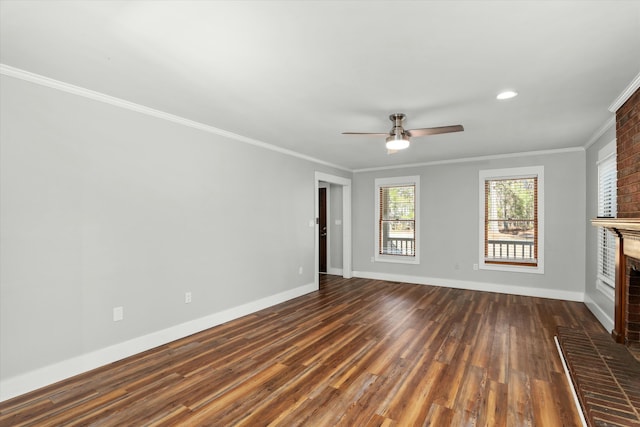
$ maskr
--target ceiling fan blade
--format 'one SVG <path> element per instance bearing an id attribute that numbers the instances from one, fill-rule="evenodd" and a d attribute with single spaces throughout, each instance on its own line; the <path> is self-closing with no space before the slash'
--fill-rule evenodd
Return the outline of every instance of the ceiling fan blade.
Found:
<path id="1" fill-rule="evenodd" d="M 413 137 L 432 135 L 455 132 L 464 131 L 463 125 L 453 125 L 451 126 L 435 127 L 429 128 L 425 128 L 406 130 L 405 132 L 408 136 Z"/>
<path id="2" fill-rule="evenodd" d="M 347 135 L 359 135 L 378 136 L 389 136 L 389 133 L 379 133 L 361 132 L 342 132 L 342 134 Z"/>

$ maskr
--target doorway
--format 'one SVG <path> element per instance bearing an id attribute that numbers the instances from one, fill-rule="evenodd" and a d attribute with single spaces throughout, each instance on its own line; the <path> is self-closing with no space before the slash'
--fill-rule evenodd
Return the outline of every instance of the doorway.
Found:
<path id="1" fill-rule="evenodd" d="M 339 219 L 342 231 L 341 236 L 338 231 L 332 238 L 335 242 L 341 242 L 342 246 L 342 277 L 347 278 L 352 278 L 352 262 L 351 258 L 352 254 L 351 233 L 351 179 L 319 172 L 315 172 L 315 216 L 316 220 L 315 247 L 315 282 L 316 288 L 319 288 L 320 261 L 320 251 L 321 243 L 320 232 L 322 229 L 320 225 L 320 189 L 325 184 L 341 186 L 342 190 L 342 218 Z M 326 260 L 330 260 L 330 248 L 326 244 L 327 250 Z M 325 272 L 330 266 L 325 265 Z M 329 216 L 325 214 L 325 219 Z M 328 205 L 328 197 L 326 202 Z M 330 217 L 327 221 L 331 221 Z"/>
<path id="2" fill-rule="evenodd" d="M 327 242 L 328 238 L 327 219 L 327 188 L 325 187 L 318 188 L 319 212 L 318 218 L 319 218 L 318 236 L 319 244 L 319 265 L 318 269 L 319 273 L 327 273 Z"/>

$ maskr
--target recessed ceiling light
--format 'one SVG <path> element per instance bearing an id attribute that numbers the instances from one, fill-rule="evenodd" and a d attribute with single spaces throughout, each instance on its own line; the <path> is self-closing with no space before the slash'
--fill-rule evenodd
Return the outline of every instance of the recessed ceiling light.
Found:
<path id="1" fill-rule="evenodd" d="M 500 100 L 504 100 L 513 98 L 517 96 L 519 94 L 515 91 L 509 90 L 499 93 L 496 97 L 496 99 Z"/>

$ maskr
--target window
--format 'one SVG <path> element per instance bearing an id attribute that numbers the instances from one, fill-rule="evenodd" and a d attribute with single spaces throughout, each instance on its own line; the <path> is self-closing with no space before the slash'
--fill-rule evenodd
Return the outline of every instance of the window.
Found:
<path id="1" fill-rule="evenodd" d="M 535 167 L 492 170 L 480 171 L 480 214 L 481 220 L 480 229 L 480 268 L 487 269 L 526 272 L 543 273 L 543 170 L 543 166 Z"/>
<path id="2" fill-rule="evenodd" d="M 598 152 L 598 202 L 597 217 L 615 217 L 617 213 L 617 177 L 616 154 L 616 144 L 614 140 Z M 615 267 L 616 239 L 612 232 L 602 227 L 598 227 L 597 269 L 597 288 L 612 299 L 614 298 L 615 278 Z"/>
<path id="3" fill-rule="evenodd" d="M 419 263 L 418 231 L 419 205 L 419 176 L 412 176 L 408 177 L 375 179 L 376 198 L 375 260 L 385 262 L 410 263 L 415 264 Z"/>

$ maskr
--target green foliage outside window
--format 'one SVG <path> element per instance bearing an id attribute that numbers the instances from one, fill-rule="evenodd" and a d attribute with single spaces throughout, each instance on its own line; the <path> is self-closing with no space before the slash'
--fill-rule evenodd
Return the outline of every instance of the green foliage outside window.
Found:
<path id="1" fill-rule="evenodd" d="M 506 232 L 525 231 L 533 229 L 534 225 L 535 211 L 535 191 L 534 193 L 535 182 L 534 178 L 517 179 L 495 180 L 490 182 L 490 193 L 488 199 L 488 209 L 490 220 L 499 220 L 499 228 L 501 232 Z"/>

